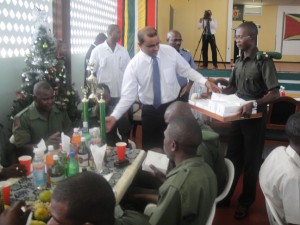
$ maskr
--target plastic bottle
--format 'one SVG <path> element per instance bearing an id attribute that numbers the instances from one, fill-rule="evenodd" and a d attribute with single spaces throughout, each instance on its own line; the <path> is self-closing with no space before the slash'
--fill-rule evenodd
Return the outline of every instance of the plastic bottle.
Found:
<path id="1" fill-rule="evenodd" d="M 65 179 L 65 169 L 59 160 L 59 156 L 58 155 L 54 155 L 53 157 L 54 163 L 50 171 L 51 189 L 54 189 L 59 183 Z"/>
<path id="2" fill-rule="evenodd" d="M 54 162 L 53 159 L 54 151 L 54 147 L 53 145 L 49 145 L 48 148 L 48 153 L 46 154 L 45 161 L 46 165 L 47 177 L 47 186 L 50 186 L 50 176 L 51 168 Z"/>
<path id="3" fill-rule="evenodd" d="M 70 155 L 70 158 L 68 164 L 68 177 L 70 177 L 78 173 L 79 173 L 79 167 L 78 163 L 75 158 L 75 154 L 74 152 L 70 152 L 69 157 Z"/>
<path id="4" fill-rule="evenodd" d="M 37 189 L 44 189 L 46 186 L 46 175 L 45 168 L 44 155 L 44 151 L 39 149 L 34 149 L 34 158 L 32 163 L 33 171 L 33 175 L 34 185 L 35 185 Z"/>
<path id="5" fill-rule="evenodd" d="M 89 151 L 86 144 L 86 139 L 85 137 L 81 137 L 81 148 L 79 150 L 78 154 L 78 158 L 79 166 L 82 167 L 88 167 L 89 163 Z"/>
<path id="6" fill-rule="evenodd" d="M 73 149 L 77 155 L 79 149 L 81 146 L 81 137 L 79 132 L 79 128 L 74 128 L 73 130 L 73 134 L 71 140 L 71 144 L 74 146 L 71 146 L 75 149 Z"/>
<path id="7" fill-rule="evenodd" d="M 61 159 L 61 163 L 64 168 L 64 172 L 66 178 L 68 174 L 68 159 L 67 152 L 63 149 L 61 143 L 60 145 L 60 151 L 59 156 Z"/>

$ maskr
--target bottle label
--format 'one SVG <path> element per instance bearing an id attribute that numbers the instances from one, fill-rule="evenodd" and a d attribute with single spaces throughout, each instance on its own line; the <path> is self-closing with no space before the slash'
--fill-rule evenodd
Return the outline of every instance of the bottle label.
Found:
<path id="1" fill-rule="evenodd" d="M 38 186 L 42 186 L 46 184 L 46 176 L 45 169 L 44 165 L 34 165 L 33 168 L 33 172 L 34 184 Z"/>
<path id="2" fill-rule="evenodd" d="M 56 177 L 50 177 L 51 183 L 51 188 L 54 189 L 59 183 L 65 179 L 64 173 L 63 175 Z"/>
<path id="3" fill-rule="evenodd" d="M 84 155 L 78 154 L 78 158 L 79 166 L 82 167 L 88 167 L 88 154 L 82 154 Z"/>

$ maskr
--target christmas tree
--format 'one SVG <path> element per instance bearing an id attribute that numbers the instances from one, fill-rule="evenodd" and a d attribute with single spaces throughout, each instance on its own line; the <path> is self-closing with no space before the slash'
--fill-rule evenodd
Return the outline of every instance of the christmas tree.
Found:
<path id="1" fill-rule="evenodd" d="M 37 10 L 34 17 L 36 18 L 35 30 L 32 39 L 33 42 L 28 53 L 27 52 L 25 60 L 26 66 L 21 76 L 22 80 L 21 89 L 17 93 L 17 98 L 15 99 L 11 108 L 10 118 L 12 118 L 23 109 L 31 104 L 33 100 L 33 87 L 35 83 L 42 80 L 46 80 L 52 87 L 54 91 L 56 106 L 62 110 L 66 110 L 70 118 L 73 122 L 80 118 L 80 113 L 77 108 L 77 105 L 81 102 L 77 92 L 74 88 L 74 84 L 71 84 L 70 78 L 67 73 L 64 60 L 60 55 L 57 47 L 57 43 L 51 33 L 47 23 L 47 16 L 44 12 Z"/>

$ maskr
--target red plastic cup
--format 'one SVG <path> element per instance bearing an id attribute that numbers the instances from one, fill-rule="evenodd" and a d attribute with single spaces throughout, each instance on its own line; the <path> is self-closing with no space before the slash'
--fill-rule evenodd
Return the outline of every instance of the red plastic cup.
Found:
<path id="1" fill-rule="evenodd" d="M 20 164 L 21 164 L 25 165 L 26 171 L 27 169 L 26 176 L 29 176 L 31 173 L 31 167 L 32 157 L 28 155 L 23 155 L 25 156 L 20 156 L 18 159 Z"/>
<path id="2" fill-rule="evenodd" d="M 3 187 L 2 190 L 3 197 L 3 201 L 5 205 L 10 205 L 10 183 L 6 182 Z"/>
<path id="3" fill-rule="evenodd" d="M 117 142 L 116 145 L 117 156 L 119 161 L 121 161 L 125 159 L 126 148 L 127 144 L 124 142 Z"/>

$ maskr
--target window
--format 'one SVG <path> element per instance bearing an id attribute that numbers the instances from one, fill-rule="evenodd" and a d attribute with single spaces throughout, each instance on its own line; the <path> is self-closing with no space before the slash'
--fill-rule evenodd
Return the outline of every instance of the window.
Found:
<path id="1" fill-rule="evenodd" d="M 0 58 L 19 57 L 24 57 L 28 48 L 29 48 L 32 42 L 32 33 L 34 29 L 35 12 L 37 12 L 37 8 L 45 12 L 45 18 L 51 23 L 52 7 L 52 0 L 0 0 L 1 7 L 0 10 L 0 33 L 1 31 L 0 40 Z"/>
<path id="2" fill-rule="evenodd" d="M 70 5 L 71 31 L 71 54 L 81 54 L 86 52 L 91 43 L 93 43 L 97 34 L 101 32 L 106 33 L 107 27 L 109 24 L 113 24 L 117 23 L 117 0 L 72 0 Z"/>

